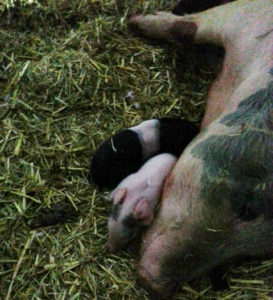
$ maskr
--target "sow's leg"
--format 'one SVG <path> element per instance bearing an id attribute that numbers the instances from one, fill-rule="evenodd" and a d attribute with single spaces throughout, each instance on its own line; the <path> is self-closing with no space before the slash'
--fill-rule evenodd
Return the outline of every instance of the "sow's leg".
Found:
<path id="1" fill-rule="evenodd" d="M 199 14 L 181 17 L 163 13 L 146 16 L 136 16 L 131 19 L 132 26 L 148 37 L 165 39 L 182 43 L 189 39 L 196 43 L 212 43 L 223 46 L 227 51 L 222 72 L 214 83 L 209 93 L 206 113 L 203 122 L 205 128 L 185 150 L 165 183 L 160 211 L 154 223 L 144 236 L 139 267 L 140 282 L 161 299 L 169 299 L 176 285 L 182 281 L 188 281 L 213 268 L 227 263 L 239 256 L 257 257 L 267 255 L 273 255 L 273 224 L 272 189 L 273 167 L 272 162 L 273 152 L 272 111 L 273 77 L 271 44 L 272 38 L 272 1 L 240 1 L 217 7 Z"/>
<path id="2" fill-rule="evenodd" d="M 252 93 L 262 86 L 257 86 L 256 81 L 256 77 L 251 79 L 249 74 L 257 69 L 260 70 L 263 62 L 256 59 L 265 55 L 264 51 L 257 46 L 267 38 L 273 28 L 268 28 L 268 23 L 272 23 L 272 1 L 268 0 L 261 1 L 241 0 L 218 6 L 200 13 L 183 16 L 178 16 L 170 13 L 162 12 L 158 12 L 152 15 L 138 15 L 131 18 L 129 24 L 133 29 L 142 35 L 154 39 L 162 39 L 181 44 L 191 42 L 198 44 L 211 44 L 223 47 L 226 52 L 222 70 L 212 85 L 208 95 L 207 105 L 205 115 L 201 127 L 203 128 L 208 125 L 220 115 L 230 102 L 237 87 L 249 76 L 249 82 L 245 87 L 244 93 Z M 263 10 L 261 14 L 257 17 L 257 12 Z M 261 82 L 261 77 L 257 76 Z M 236 96 L 235 99 L 238 103 Z"/>

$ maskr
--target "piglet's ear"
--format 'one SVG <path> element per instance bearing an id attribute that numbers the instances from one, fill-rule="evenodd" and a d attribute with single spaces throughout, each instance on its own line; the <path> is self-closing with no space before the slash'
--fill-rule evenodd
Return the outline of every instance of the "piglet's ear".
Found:
<path id="1" fill-rule="evenodd" d="M 126 188 L 120 188 L 116 190 L 116 193 L 115 191 L 113 198 L 114 196 L 114 200 L 113 203 L 116 204 L 122 204 L 124 201 L 126 196 L 127 190 Z"/>
<path id="2" fill-rule="evenodd" d="M 133 217 L 135 217 L 143 226 L 147 226 L 150 225 L 153 219 L 153 211 L 146 198 L 141 198 L 143 199 L 139 200 L 133 210 Z"/>

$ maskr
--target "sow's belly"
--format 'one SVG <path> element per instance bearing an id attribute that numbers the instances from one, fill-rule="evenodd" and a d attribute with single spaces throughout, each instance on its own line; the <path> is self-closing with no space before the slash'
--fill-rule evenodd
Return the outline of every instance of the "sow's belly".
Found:
<path id="1" fill-rule="evenodd" d="M 273 82 L 271 81 L 266 88 L 261 89 L 241 102 L 235 111 L 219 119 L 217 126 L 225 129 L 224 134 L 220 134 L 221 130 L 216 134 L 205 134 L 207 137 L 197 144 L 191 149 L 191 153 L 194 158 L 201 159 L 203 163 L 203 171 L 200 179 L 201 185 L 200 189 L 201 197 L 207 201 L 210 206 L 219 205 L 225 199 L 229 200 L 232 208 L 236 215 L 243 220 L 251 220 L 261 215 L 269 217 L 273 217 L 273 98 Z"/>

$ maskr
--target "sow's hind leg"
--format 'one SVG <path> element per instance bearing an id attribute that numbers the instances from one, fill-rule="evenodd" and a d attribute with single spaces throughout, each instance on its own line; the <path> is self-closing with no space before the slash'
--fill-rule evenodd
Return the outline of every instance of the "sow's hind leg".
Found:
<path id="1" fill-rule="evenodd" d="M 271 10 L 272 2 L 268 0 L 259 0 L 253 1 L 239 0 L 228 4 L 218 6 L 200 13 L 180 16 L 164 12 L 158 12 L 152 15 L 140 15 L 134 16 L 130 19 L 129 24 L 133 29 L 146 37 L 154 39 L 161 39 L 181 44 L 191 42 L 198 44 L 210 44 L 223 47 L 226 52 L 222 70 L 213 84 L 209 92 L 206 111 L 204 119 L 202 123 L 201 128 L 206 126 L 218 117 L 229 104 L 231 97 L 242 82 L 246 75 L 246 65 L 255 60 L 258 52 L 256 47 L 259 40 L 257 37 L 265 36 L 270 28 L 267 28 L 272 21 Z"/>
<path id="2" fill-rule="evenodd" d="M 229 29 L 225 27 L 226 15 L 232 15 L 232 11 L 237 8 L 231 9 L 230 7 L 228 13 L 226 10 L 226 6 L 234 5 L 236 2 L 227 5 L 219 6 L 213 9 L 208 10 L 198 14 L 179 16 L 170 13 L 162 12 L 158 12 L 152 15 L 138 15 L 131 18 L 129 24 L 133 30 L 146 37 L 154 39 L 161 39 L 181 44 L 191 42 L 201 44 L 212 44 L 218 46 L 225 47 L 224 42 L 228 41 L 228 33 Z M 215 90 L 214 86 L 214 93 L 218 103 L 214 105 L 213 113 L 212 111 L 210 118 L 211 120 L 220 113 L 227 102 L 229 97 L 229 95 L 222 94 L 220 98 L 218 94 L 222 92 L 222 87 L 219 87 L 219 92 Z M 231 20 L 231 24 L 236 23 Z"/>
<path id="3" fill-rule="evenodd" d="M 201 13 L 181 16 L 165 12 L 156 12 L 155 14 L 147 15 L 137 15 L 132 17 L 129 22 L 129 25 L 143 36 L 154 39 L 164 39 L 173 42 L 180 42 L 182 43 L 188 40 L 198 43 L 209 43 L 224 46 L 224 41 L 223 37 L 228 35 L 230 28 L 226 28 L 226 20 L 230 15 L 234 17 L 234 11 L 236 8 L 230 7 L 237 3 L 232 3 L 229 5 L 219 6 L 213 9 L 210 9 Z M 231 22 L 230 27 L 232 26 L 232 18 L 230 17 Z"/>

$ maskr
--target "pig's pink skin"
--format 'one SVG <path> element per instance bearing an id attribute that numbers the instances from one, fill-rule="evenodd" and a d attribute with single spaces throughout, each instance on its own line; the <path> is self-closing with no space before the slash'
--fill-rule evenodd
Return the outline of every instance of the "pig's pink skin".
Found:
<path id="1" fill-rule="evenodd" d="M 120 249 L 126 245 L 138 232 L 141 226 L 148 226 L 152 221 L 155 208 L 159 201 L 165 179 L 177 160 L 175 156 L 165 153 L 156 156 L 147 161 L 138 172 L 129 176 L 123 180 L 111 194 L 111 198 L 113 198 L 113 211 L 118 211 L 118 216 L 114 213 L 111 214 L 108 224 L 109 234 L 108 247 L 112 252 Z M 130 236 L 124 221 L 129 216 L 135 220 L 135 226 L 130 228 Z"/>
<path id="2" fill-rule="evenodd" d="M 146 37 L 165 39 L 170 41 L 182 43 L 190 39 L 196 43 L 208 43 L 223 46 L 226 52 L 223 68 L 209 91 L 206 110 L 202 125 L 204 129 L 184 151 L 165 183 L 160 210 L 152 225 L 144 236 L 139 267 L 139 279 L 147 289 L 152 291 L 162 299 L 170 299 L 175 285 L 193 279 L 216 266 L 227 263 L 241 256 L 273 256 L 272 162 L 273 150 L 272 125 L 273 63 L 272 56 L 273 30 L 272 23 L 273 17 L 272 0 L 239 0 L 234 2 L 199 13 L 182 17 L 160 12 L 153 15 L 133 17 L 129 23 Z"/>

